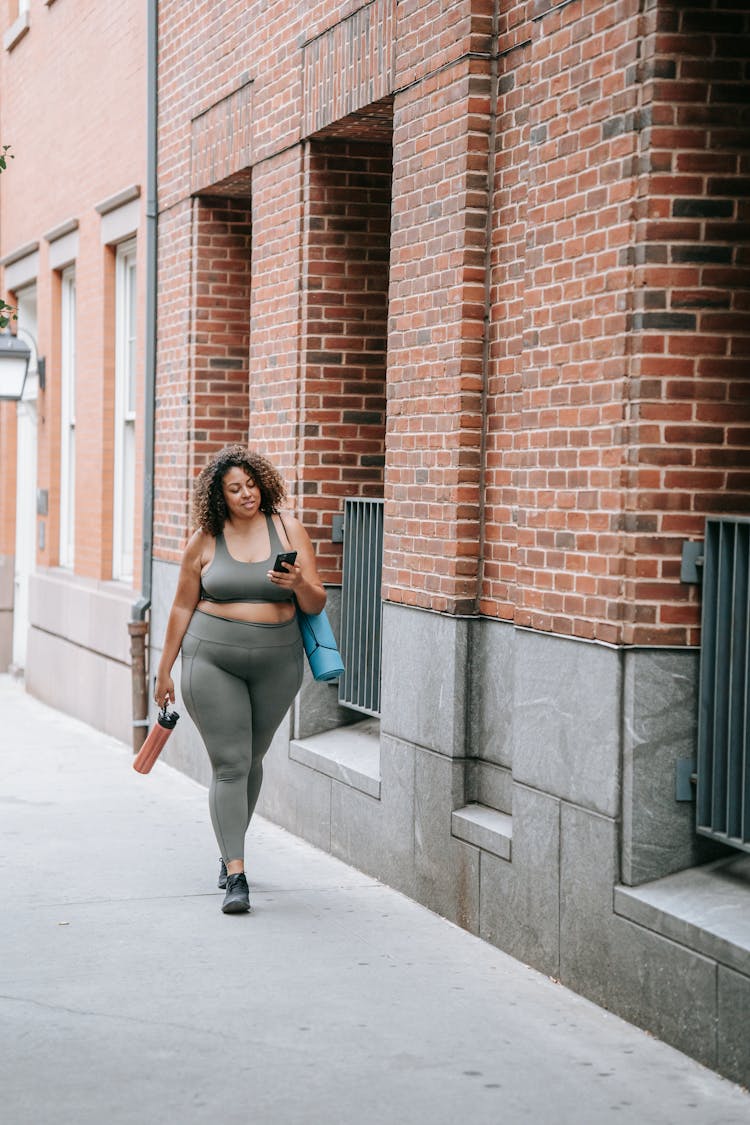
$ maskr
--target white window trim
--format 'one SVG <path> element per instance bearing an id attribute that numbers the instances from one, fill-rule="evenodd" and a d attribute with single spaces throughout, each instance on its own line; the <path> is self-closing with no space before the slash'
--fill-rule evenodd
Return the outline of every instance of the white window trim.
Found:
<path id="1" fill-rule="evenodd" d="M 59 566 L 72 569 L 74 564 L 75 530 L 75 434 L 76 419 L 75 410 L 76 380 L 76 288 L 75 267 L 70 267 L 62 272 L 61 293 L 61 436 L 60 459 L 60 515 Z"/>
<path id="2" fill-rule="evenodd" d="M 15 20 L 5 32 L 3 38 L 3 46 L 6 51 L 10 52 L 29 30 L 30 26 L 29 0 L 19 0 L 19 11 Z"/>
<path id="3" fill-rule="evenodd" d="M 115 368 L 113 536 L 112 576 L 115 580 L 132 581 L 134 569 L 135 451 L 135 434 L 136 410 L 129 405 L 128 392 L 130 386 L 135 384 L 135 342 L 137 327 L 136 296 L 129 283 L 132 270 L 137 285 L 135 239 L 117 246 L 115 265 Z"/>

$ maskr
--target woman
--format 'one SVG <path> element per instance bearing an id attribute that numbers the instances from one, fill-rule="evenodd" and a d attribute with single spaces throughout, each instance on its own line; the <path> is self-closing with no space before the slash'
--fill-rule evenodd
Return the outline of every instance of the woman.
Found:
<path id="1" fill-rule="evenodd" d="M 303 611 L 314 615 L 325 607 L 326 594 L 318 575 L 311 541 L 299 521 L 278 511 L 286 492 L 279 474 L 267 459 L 241 445 L 229 445 L 214 456 L 197 478 L 194 497 L 194 523 L 197 527 L 185 549 L 156 679 L 155 700 L 160 706 L 175 699 L 171 671 L 178 653 L 182 649 L 181 694 L 206 746 L 213 772 L 208 805 L 221 854 L 219 887 L 227 886 L 222 911 L 239 914 L 250 909 L 248 887 L 244 869 L 244 839 L 262 784 L 262 760 L 281 721 L 299 689 L 303 671 L 303 647 L 296 618 L 295 599 Z M 278 552 L 296 551 L 296 561 L 272 570 Z"/>

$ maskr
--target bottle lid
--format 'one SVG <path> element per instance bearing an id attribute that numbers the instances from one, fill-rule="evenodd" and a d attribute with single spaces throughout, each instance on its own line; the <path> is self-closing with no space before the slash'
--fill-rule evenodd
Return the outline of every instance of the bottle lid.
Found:
<path id="1" fill-rule="evenodd" d="M 180 715 L 175 711 L 168 712 L 166 704 L 160 711 L 158 717 L 158 723 L 163 727 L 170 730 L 174 728 Z"/>

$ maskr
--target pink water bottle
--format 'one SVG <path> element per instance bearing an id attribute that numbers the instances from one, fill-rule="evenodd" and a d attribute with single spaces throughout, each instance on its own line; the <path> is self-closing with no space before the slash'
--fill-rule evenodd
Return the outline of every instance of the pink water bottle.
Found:
<path id="1" fill-rule="evenodd" d="M 164 705 L 160 710 L 157 721 L 152 728 L 138 753 L 133 761 L 133 769 L 142 774 L 149 773 L 173 730 L 180 715 L 175 711 L 168 712 L 168 700 Z"/>

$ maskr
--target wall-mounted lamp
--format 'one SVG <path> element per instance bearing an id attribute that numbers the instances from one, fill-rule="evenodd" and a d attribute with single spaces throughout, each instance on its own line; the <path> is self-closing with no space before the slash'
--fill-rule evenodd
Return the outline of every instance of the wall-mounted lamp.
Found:
<path id="1" fill-rule="evenodd" d="M 0 333 L 0 400 L 11 401 L 18 401 L 22 398 L 31 356 L 31 348 L 18 336 L 6 331 Z"/>
<path id="2" fill-rule="evenodd" d="M 37 373 L 39 390 L 46 390 L 46 362 L 44 357 L 38 356 L 34 339 L 28 331 L 19 328 L 15 336 L 8 331 L 0 332 L 0 400 L 13 401 L 20 401 L 23 396 L 27 376 L 30 370 Z"/>

